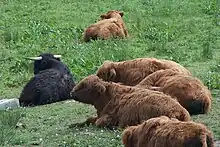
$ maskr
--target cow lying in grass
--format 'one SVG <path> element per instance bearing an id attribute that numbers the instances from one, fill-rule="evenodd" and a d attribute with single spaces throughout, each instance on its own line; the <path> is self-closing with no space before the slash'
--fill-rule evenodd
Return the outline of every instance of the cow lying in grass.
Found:
<path id="1" fill-rule="evenodd" d="M 70 98 L 70 92 L 75 85 L 72 74 L 66 65 L 60 61 L 59 57 L 56 55 L 45 53 L 46 54 L 42 54 L 38 57 L 33 57 L 28 59 L 36 60 L 34 62 L 34 74 L 35 74 L 25 86 L 22 91 L 19 100 L 22 106 L 27 106 L 40 105 L 47 104 L 60 101 L 65 100 Z"/>
<path id="2" fill-rule="evenodd" d="M 190 114 L 202 114 L 207 113 L 210 111 L 211 107 L 211 100 L 212 98 L 211 93 L 206 86 L 204 86 L 202 82 L 197 78 L 191 76 L 183 75 L 182 75 L 177 72 L 167 69 L 169 70 L 160 70 L 155 72 L 148 76 L 144 79 L 138 84 L 135 86 L 141 88 L 146 88 L 154 90 L 160 91 L 171 96 L 171 97 L 176 99 L 183 107 L 187 109 Z"/>
<path id="3" fill-rule="evenodd" d="M 89 118 L 85 123 L 95 123 L 95 125 L 103 127 L 116 127 L 118 126 L 122 128 L 130 125 L 134 125 L 138 124 L 147 119 L 158 116 L 165 115 L 171 118 L 176 118 L 183 121 L 187 121 L 190 120 L 190 116 L 186 109 L 181 106 L 176 100 L 173 100 L 170 96 L 166 95 L 161 92 L 153 91 L 146 89 L 142 89 L 129 86 L 121 85 L 116 83 L 112 83 L 106 82 L 94 75 L 90 75 L 82 80 L 75 86 L 71 92 L 71 95 L 74 100 L 84 103 L 93 105 L 97 110 L 97 117 L 93 118 Z"/>
<path id="4" fill-rule="evenodd" d="M 123 38 L 128 37 L 128 32 L 122 18 L 124 14 L 123 12 L 112 10 L 113 11 L 108 11 L 107 13 L 100 16 L 101 18 L 101 20 L 85 29 L 84 34 L 84 41 L 87 42 L 91 40 L 102 39 L 107 40 L 105 39 L 114 38 Z"/>
<path id="5" fill-rule="evenodd" d="M 125 147 L 214 147 L 214 138 L 212 132 L 210 131 L 202 124 L 189 121 L 190 122 L 182 122 L 176 119 L 171 119 L 165 116 L 160 116 L 162 117 L 158 117 L 150 119 L 137 126 L 131 126 L 127 128 L 123 131 L 122 139 L 124 146 Z"/>
<path id="6" fill-rule="evenodd" d="M 147 76 L 152 73 L 158 70 L 165 69 L 172 69 L 179 72 L 183 74 L 190 75 L 190 72 L 185 68 L 179 64 L 173 61 L 167 60 L 161 60 L 154 58 L 138 58 L 136 59 L 124 61 L 119 62 L 105 61 L 102 66 L 101 65 L 97 71 L 96 75 L 106 81 L 120 82 L 126 85 L 133 86 L 137 84 Z"/>

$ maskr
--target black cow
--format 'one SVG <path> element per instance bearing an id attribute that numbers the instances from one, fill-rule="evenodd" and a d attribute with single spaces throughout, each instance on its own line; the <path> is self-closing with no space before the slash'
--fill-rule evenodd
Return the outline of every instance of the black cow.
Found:
<path id="1" fill-rule="evenodd" d="M 69 69 L 65 64 L 60 61 L 60 56 L 47 53 L 43 53 L 45 54 L 42 54 L 38 57 L 30 57 L 27 59 L 35 60 L 34 63 L 34 76 L 30 80 L 25 86 L 22 91 L 19 100 L 21 106 L 26 106 L 41 105 L 48 104 L 56 102 L 65 100 L 70 99 L 70 92 L 73 88 L 75 85 L 74 79 Z"/>

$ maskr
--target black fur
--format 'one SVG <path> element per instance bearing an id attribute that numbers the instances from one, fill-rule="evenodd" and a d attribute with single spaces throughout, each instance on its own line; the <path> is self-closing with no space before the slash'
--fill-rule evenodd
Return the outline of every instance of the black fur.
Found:
<path id="1" fill-rule="evenodd" d="M 25 86 L 22 91 L 19 100 L 21 106 L 26 106 L 41 105 L 48 104 L 68 99 L 70 99 L 70 92 L 73 88 L 75 86 L 75 82 L 74 81 L 73 76 L 67 66 L 58 59 L 53 57 L 53 55 L 51 54 L 45 53 L 47 54 L 41 54 L 42 60 L 36 61 L 34 63 L 34 74 L 35 74 Z"/>

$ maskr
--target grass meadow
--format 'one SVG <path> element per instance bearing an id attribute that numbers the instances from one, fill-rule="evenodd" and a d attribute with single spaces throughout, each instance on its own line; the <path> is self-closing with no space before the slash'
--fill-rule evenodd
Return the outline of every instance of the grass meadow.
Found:
<path id="1" fill-rule="evenodd" d="M 7 98 L 18 98 L 23 87 L 33 75 L 33 62 L 23 58 L 29 56 L 36 56 L 43 52 L 49 52 L 62 55 L 62 61 L 66 63 L 75 76 L 76 82 L 87 76 L 94 73 L 101 64 L 106 60 L 119 61 L 141 57 L 153 57 L 173 60 L 187 67 L 194 75 L 202 80 L 209 88 L 212 92 L 213 97 L 212 110 L 209 114 L 192 116 L 193 121 L 204 123 L 213 131 L 216 140 L 220 140 L 220 27 L 220 0 L 110 0 L 26 0 L 0 0 L 0 99 Z M 122 147 L 121 138 L 121 134 L 122 130 L 109 130 L 88 126 L 81 128 L 67 128 L 70 124 L 83 121 L 89 116 L 97 114 L 95 110 L 92 106 L 72 101 L 63 101 L 58 103 L 30 108 L 21 108 L 13 110 L 0 111 L 0 146 L 28 146 L 93 147 Z M 100 15 L 110 10 L 116 10 L 120 10 L 124 12 L 124 20 L 127 26 L 130 37 L 124 40 L 93 41 L 89 43 L 82 42 L 82 35 L 84 28 L 98 20 Z"/>

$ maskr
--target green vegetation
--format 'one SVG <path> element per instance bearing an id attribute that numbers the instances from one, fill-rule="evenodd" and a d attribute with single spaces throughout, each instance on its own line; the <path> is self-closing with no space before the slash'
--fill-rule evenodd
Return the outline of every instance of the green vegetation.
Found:
<path id="1" fill-rule="evenodd" d="M 193 116 L 193 120 L 204 123 L 213 131 L 216 139 L 220 140 L 220 124 L 219 120 L 220 112 L 220 44 L 220 3 L 216 0 L 148 0 L 114 0 L 110 1 L 104 0 L 52 0 L 0 0 L 0 98 L 7 98 L 18 97 L 24 85 L 33 75 L 33 62 L 22 58 L 28 56 L 36 56 L 43 52 L 49 52 L 62 55 L 62 61 L 66 63 L 75 75 L 77 81 L 90 74 L 94 73 L 98 67 L 106 60 L 120 61 L 140 57 L 153 57 L 171 59 L 189 68 L 194 76 L 198 77 L 212 90 L 213 98 L 212 112 L 207 115 L 203 115 Z M 32 145 L 47 146 L 55 146 L 98 147 L 100 146 L 117 147 L 121 146 L 121 130 L 113 131 L 97 128 L 93 126 L 79 128 L 69 129 L 68 125 L 75 122 L 81 122 L 91 115 L 95 115 L 95 109 L 90 106 L 76 102 L 67 101 L 48 105 L 31 108 L 24 108 L 15 110 L 1 111 L 0 116 L 0 140 L 2 146 L 28 146 Z M 93 41 L 89 43 L 82 43 L 82 35 L 84 28 L 98 20 L 100 15 L 112 9 L 125 11 L 124 20 L 130 34 L 130 38 L 123 40 Z M 18 119 L 21 126 L 15 127 Z"/>

